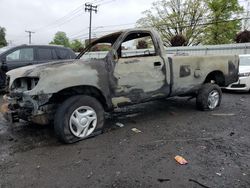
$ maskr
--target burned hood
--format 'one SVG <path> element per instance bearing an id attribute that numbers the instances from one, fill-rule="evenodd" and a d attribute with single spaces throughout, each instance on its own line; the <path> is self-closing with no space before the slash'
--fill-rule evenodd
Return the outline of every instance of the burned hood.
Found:
<path id="1" fill-rule="evenodd" d="M 27 66 L 15 69 L 12 70 L 6 73 L 8 75 L 12 77 L 14 77 L 19 78 L 17 77 L 39 76 L 41 72 L 41 71 L 45 70 L 50 67 L 50 68 L 60 66 L 64 66 L 64 65 L 73 63 L 73 62 L 77 60 L 65 60 L 61 61 L 56 61 L 40 64 Z"/>
<path id="2" fill-rule="evenodd" d="M 57 61 L 49 63 L 29 66 L 16 69 L 8 72 L 7 75 L 10 76 L 10 87 L 16 79 L 25 77 L 27 78 L 31 77 L 35 77 L 39 79 L 39 80 L 35 88 L 27 92 L 31 94 L 48 93 L 54 93 L 66 88 L 83 85 L 92 85 L 98 87 L 98 83 L 100 71 L 100 66 L 105 63 L 100 61 L 85 60 L 81 60 L 75 59 L 76 60 L 71 60 Z"/>

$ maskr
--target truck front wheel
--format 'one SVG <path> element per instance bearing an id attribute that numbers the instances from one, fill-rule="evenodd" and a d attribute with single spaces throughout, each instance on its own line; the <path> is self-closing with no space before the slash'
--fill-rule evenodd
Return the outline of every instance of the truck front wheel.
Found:
<path id="1" fill-rule="evenodd" d="M 213 110 L 220 105 L 222 97 L 222 92 L 219 86 L 215 84 L 208 83 L 203 85 L 202 86 L 198 92 L 198 94 L 196 100 L 196 105 L 199 110 L 204 110 L 202 111 L 208 110 L 212 111 Z"/>
<path id="2" fill-rule="evenodd" d="M 54 125 L 55 133 L 59 139 L 61 141 L 65 143 L 73 143 L 84 139 L 94 135 L 95 134 L 101 132 L 104 124 L 104 110 L 102 106 L 99 101 L 92 97 L 84 95 L 80 95 L 78 96 L 74 96 L 66 100 L 57 110 L 55 116 Z"/>

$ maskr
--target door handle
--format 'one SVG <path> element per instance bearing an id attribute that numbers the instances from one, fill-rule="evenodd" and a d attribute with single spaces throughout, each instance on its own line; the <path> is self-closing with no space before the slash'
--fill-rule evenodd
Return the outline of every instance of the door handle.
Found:
<path id="1" fill-rule="evenodd" d="M 154 62 L 154 66 L 157 67 L 163 66 L 162 65 L 162 63 L 160 62 Z"/>

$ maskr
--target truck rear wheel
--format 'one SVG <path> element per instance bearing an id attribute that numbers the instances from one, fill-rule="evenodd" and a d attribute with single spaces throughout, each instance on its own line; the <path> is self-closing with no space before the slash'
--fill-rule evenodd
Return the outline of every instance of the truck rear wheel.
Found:
<path id="1" fill-rule="evenodd" d="M 73 143 L 87 138 L 93 136 L 98 133 L 102 132 L 102 130 L 104 123 L 104 110 L 102 106 L 99 101 L 92 97 L 84 95 L 80 95 L 78 96 L 74 96 L 66 100 L 56 111 L 54 125 L 55 133 L 59 139 L 61 141 L 65 143 Z"/>
<path id="2" fill-rule="evenodd" d="M 217 107 L 220 106 L 221 101 L 222 97 L 222 93 L 220 88 L 219 86 L 215 84 L 207 83 L 202 86 L 198 92 L 198 94 L 196 100 L 196 105 L 199 110 L 204 110 L 202 111 L 208 110 L 212 111 L 213 110 Z"/>

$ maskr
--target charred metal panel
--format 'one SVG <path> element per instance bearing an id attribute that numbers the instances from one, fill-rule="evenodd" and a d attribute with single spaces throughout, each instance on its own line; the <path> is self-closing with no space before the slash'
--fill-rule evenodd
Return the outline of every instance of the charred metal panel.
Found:
<path id="1" fill-rule="evenodd" d="M 180 67 L 180 71 L 179 76 L 182 77 L 186 77 L 190 75 L 191 73 L 190 65 L 184 65 Z"/>
<path id="2" fill-rule="evenodd" d="M 226 82 L 225 84 L 226 86 L 230 84 L 231 83 L 235 82 L 236 79 L 236 81 L 238 80 L 238 76 L 239 70 L 238 71 L 239 66 L 238 65 L 235 61 L 229 60 L 228 63 L 228 73 L 230 74 L 226 75 L 225 83 Z"/>
<path id="3" fill-rule="evenodd" d="M 163 95 L 167 95 L 169 91 L 169 84 L 168 87 L 168 91 L 162 91 L 166 83 L 166 76 L 165 70 L 166 72 L 165 64 L 162 59 L 158 56 L 146 56 L 148 57 L 124 58 L 120 58 L 116 65 L 114 72 L 114 77 L 116 78 L 117 82 L 114 93 L 115 97 L 112 100 L 114 106 L 120 105 L 124 103 L 139 103 L 140 101 L 147 100 L 153 96 L 158 97 Z M 155 64 L 156 61 L 159 64 Z M 116 100 L 119 99 L 119 101 Z"/>
<path id="4" fill-rule="evenodd" d="M 237 78 L 236 70 L 232 67 L 238 67 L 237 65 L 238 57 L 236 56 L 204 56 L 200 57 L 194 56 L 178 56 L 180 57 L 174 56 L 176 57 L 171 57 L 173 69 L 173 83 L 171 96 L 180 95 L 191 93 L 195 91 L 202 84 L 203 84 L 208 74 L 214 71 L 218 71 L 222 72 L 225 77 L 229 76 L 230 78 L 235 79 L 237 79 L 232 74 L 236 75 Z M 189 67 L 190 73 L 188 76 L 189 71 L 183 70 L 185 71 L 180 71 L 184 67 Z M 230 73 L 229 69 L 233 70 L 233 73 Z M 185 73 L 185 74 L 184 78 L 182 73 L 181 75 L 180 72 Z M 230 65 L 228 62 L 231 62 L 231 68 L 229 67 Z"/>
<path id="5" fill-rule="evenodd" d="M 99 79 L 105 70 L 99 71 L 93 67 L 92 62 L 84 62 L 81 60 L 75 60 L 74 62 L 70 61 L 62 63 L 52 63 L 45 65 L 45 64 L 38 66 L 32 66 L 24 67 L 20 69 L 16 69 L 9 72 L 11 76 L 10 84 L 12 84 L 14 80 L 20 77 L 39 77 L 39 81 L 34 89 L 27 91 L 23 91 L 28 95 L 48 94 L 55 93 L 66 88 L 76 86 L 87 84 L 95 87 L 100 88 L 99 83 L 98 85 Z"/>

